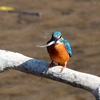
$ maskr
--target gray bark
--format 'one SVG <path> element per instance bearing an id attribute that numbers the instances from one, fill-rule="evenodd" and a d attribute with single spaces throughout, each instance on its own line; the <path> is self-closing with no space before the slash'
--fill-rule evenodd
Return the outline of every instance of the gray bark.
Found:
<path id="1" fill-rule="evenodd" d="M 100 100 L 100 77 L 93 75 L 85 73 L 79 72 L 71 69 L 65 68 L 62 72 L 61 70 L 61 66 L 55 66 L 51 68 L 48 69 L 48 65 L 49 65 L 48 63 L 42 60 L 39 60 L 25 56 L 19 53 L 17 53 L 9 51 L 4 50 L 0 50 L 0 72 L 2 72 L 8 69 L 15 69 L 23 72 L 28 73 L 42 77 L 44 77 L 54 80 L 68 84 L 73 86 L 76 87 L 84 89 L 92 93 L 96 99 L 96 100 Z"/>

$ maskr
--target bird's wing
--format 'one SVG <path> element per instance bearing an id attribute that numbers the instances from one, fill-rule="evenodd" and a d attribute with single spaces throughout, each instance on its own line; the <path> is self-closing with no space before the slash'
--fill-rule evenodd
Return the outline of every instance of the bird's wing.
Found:
<path id="1" fill-rule="evenodd" d="M 60 41 L 63 42 L 65 45 L 67 51 L 70 57 L 72 56 L 72 50 L 70 44 L 67 40 L 63 39 Z"/>

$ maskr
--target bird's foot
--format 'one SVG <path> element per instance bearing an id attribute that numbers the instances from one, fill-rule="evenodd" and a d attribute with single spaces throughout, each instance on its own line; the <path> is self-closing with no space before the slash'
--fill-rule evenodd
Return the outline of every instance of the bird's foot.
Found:
<path id="1" fill-rule="evenodd" d="M 67 62 L 66 61 L 64 67 L 63 65 L 60 72 L 62 72 L 66 67 L 67 66 Z"/>
<path id="2" fill-rule="evenodd" d="M 55 66 L 55 62 L 54 64 L 53 61 L 49 64 L 48 69 L 54 66 Z"/>
<path id="3" fill-rule="evenodd" d="M 55 65 L 53 62 L 53 61 L 49 64 L 48 69 Z"/>
<path id="4" fill-rule="evenodd" d="M 63 67 L 62 67 L 60 72 L 61 72 L 67 67 L 65 66 Z"/>

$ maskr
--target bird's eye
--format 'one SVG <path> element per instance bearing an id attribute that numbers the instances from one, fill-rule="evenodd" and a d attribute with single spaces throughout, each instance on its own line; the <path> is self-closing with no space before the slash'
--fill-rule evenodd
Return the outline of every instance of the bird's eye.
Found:
<path id="1" fill-rule="evenodd" d="M 63 36 L 61 36 L 57 39 L 59 39 Z"/>

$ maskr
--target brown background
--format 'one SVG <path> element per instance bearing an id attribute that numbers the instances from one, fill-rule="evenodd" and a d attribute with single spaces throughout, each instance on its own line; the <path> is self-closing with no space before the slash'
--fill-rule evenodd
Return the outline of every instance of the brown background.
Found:
<path id="1" fill-rule="evenodd" d="M 0 49 L 3 49 L 21 53 L 27 56 L 33 57 L 33 58 L 45 60 L 45 61 L 50 62 L 50 59 L 47 52 L 45 48 L 36 48 L 36 44 L 44 45 L 50 38 L 53 31 L 58 30 L 62 32 L 64 38 L 68 40 L 70 43 L 72 47 L 73 52 L 73 56 L 70 60 L 68 64 L 68 67 L 75 70 L 92 74 L 100 76 L 100 67 L 99 69 L 100 61 L 100 0 L 0 0 L 0 6 L 4 5 L 13 7 L 17 10 L 19 11 L 36 12 L 41 12 L 42 16 L 40 17 L 24 15 L 14 14 L 9 13 L 0 11 Z M 94 100 L 94 97 L 88 92 L 84 90 L 78 88 L 72 87 L 68 85 L 43 78 L 38 77 L 13 70 L 9 70 L 0 74 L 0 100 Z"/>

